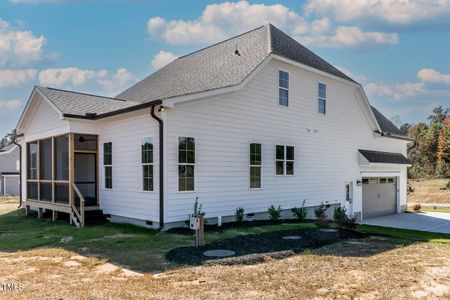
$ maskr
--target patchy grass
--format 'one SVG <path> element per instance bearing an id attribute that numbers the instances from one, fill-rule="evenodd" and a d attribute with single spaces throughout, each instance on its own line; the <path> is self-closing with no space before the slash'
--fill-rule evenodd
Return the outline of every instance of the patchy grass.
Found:
<path id="1" fill-rule="evenodd" d="M 421 241 L 426 242 L 437 243 L 450 244 L 450 235 L 448 234 L 435 233 L 429 232 L 401 229 L 385 227 L 366 225 L 358 225 L 357 231 L 364 233 L 379 235 L 384 235 L 396 238 L 412 241 Z"/>
<path id="2" fill-rule="evenodd" d="M 415 192 L 408 194 L 408 200 L 409 204 L 420 203 L 448 203 L 450 207 L 450 189 L 445 188 L 447 183 L 450 179 L 423 179 L 419 180 L 411 180 L 411 185 Z"/>
<path id="3" fill-rule="evenodd" d="M 450 203 L 449 206 L 428 206 L 422 205 L 420 211 L 429 212 L 439 212 L 450 213 Z M 407 209 L 408 212 L 414 212 L 413 206 L 408 206 Z"/>
<path id="4" fill-rule="evenodd" d="M 16 210 L 17 204 L 0 203 L 0 210 L 0 273 L 1 283 L 22 283 L 22 290 L 13 292 L 0 291 L 0 298 L 13 299 L 106 299 L 190 299 L 194 298 L 211 299 L 272 299 L 295 298 L 350 299 L 410 299 L 415 297 L 448 299 L 450 295 L 450 247 L 447 236 L 367 226 L 360 226 L 357 230 L 386 235 L 346 241 L 333 244 L 280 260 L 267 259 L 263 263 L 251 265 L 178 267 L 165 261 L 163 254 L 171 248 L 194 244 L 193 235 L 158 232 L 125 225 L 109 224 L 81 229 L 70 227 L 66 223 L 47 220 L 37 220 L 35 216 L 25 217 L 22 210 Z M 286 224 L 227 230 L 220 232 L 206 232 L 206 241 L 210 242 L 241 235 L 315 226 L 306 222 L 305 224 Z M 165 273 L 155 274 L 158 270 L 166 270 Z"/>

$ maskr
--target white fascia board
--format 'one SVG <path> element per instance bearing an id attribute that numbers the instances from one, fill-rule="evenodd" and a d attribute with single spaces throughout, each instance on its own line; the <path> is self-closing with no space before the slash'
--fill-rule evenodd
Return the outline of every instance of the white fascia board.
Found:
<path id="1" fill-rule="evenodd" d="M 369 166 L 370 164 L 370 163 L 359 151 L 358 154 L 358 162 L 360 166 Z"/>
<path id="2" fill-rule="evenodd" d="M 30 96 L 27 101 L 26 105 L 16 126 L 16 129 L 17 133 L 21 133 L 22 125 L 26 117 L 34 98 L 35 94 L 38 93 L 58 114 L 60 119 L 63 120 L 64 116 L 62 112 L 55 106 L 37 86 L 34 86 L 34 87 Z"/>
<path id="3" fill-rule="evenodd" d="M 12 153 L 10 152 L 14 151 L 17 147 L 17 145 L 14 145 L 12 148 L 7 151 L 4 151 L 0 152 L 0 155 Z"/>
<path id="4" fill-rule="evenodd" d="M 255 75 L 259 73 L 272 59 L 271 55 L 269 55 L 239 84 L 222 88 L 207 91 L 188 95 L 174 97 L 162 100 L 165 107 L 173 107 L 177 103 L 190 101 L 225 94 L 241 90 L 244 87 L 253 79 Z"/>
<path id="5" fill-rule="evenodd" d="M 413 165 L 409 164 L 401 164 L 385 163 L 369 163 L 369 168 L 370 166 L 377 167 L 393 167 L 391 168 L 398 167 L 396 168 L 401 167 L 407 166 L 405 167 L 410 167 Z"/>

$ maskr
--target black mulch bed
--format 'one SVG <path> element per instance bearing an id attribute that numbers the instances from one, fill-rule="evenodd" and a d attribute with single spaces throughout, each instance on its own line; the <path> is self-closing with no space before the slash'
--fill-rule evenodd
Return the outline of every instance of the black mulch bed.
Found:
<path id="1" fill-rule="evenodd" d="M 299 253 L 309 249 L 315 249 L 319 247 L 337 242 L 342 240 L 363 238 L 368 235 L 351 230 L 340 229 L 336 232 L 323 232 L 318 228 L 307 228 L 309 229 L 287 230 L 258 234 L 237 236 L 229 239 L 223 240 L 201 247 L 182 247 L 173 249 L 166 253 L 166 258 L 170 261 L 185 265 L 216 264 L 232 265 L 237 264 L 252 264 L 262 262 L 270 258 L 276 259 L 283 258 Z M 236 255 L 231 257 L 223 258 L 216 258 L 206 257 L 202 254 L 208 250 L 215 250 L 222 249 L 235 251 Z M 303 238 L 296 240 L 286 240 L 282 237 L 298 235 Z"/>

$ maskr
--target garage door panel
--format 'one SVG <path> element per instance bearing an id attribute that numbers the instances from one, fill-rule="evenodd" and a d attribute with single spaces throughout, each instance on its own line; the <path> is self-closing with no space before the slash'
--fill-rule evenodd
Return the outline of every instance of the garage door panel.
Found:
<path id="1" fill-rule="evenodd" d="M 379 180 L 369 180 L 367 184 L 363 184 L 363 217 L 368 218 L 392 214 L 396 213 L 397 208 L 396 201 L 396 187 L 395 183 L 379 183 Z M 375 181 L 378 183 L 373 183 Z"/>

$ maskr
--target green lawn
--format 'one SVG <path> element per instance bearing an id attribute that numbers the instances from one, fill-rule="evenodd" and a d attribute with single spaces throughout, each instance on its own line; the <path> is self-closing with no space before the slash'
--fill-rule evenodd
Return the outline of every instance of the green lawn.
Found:
<path id="1" fill-rule="evenodd" d="M 82 229 L 78 229 L 63 221 L 54 222 L 48 219 L 37 219 L 35 215 L 26 217 L 23 210 L 14 210 L 0 216 L 0 234 L 4 235 L 1 239 L 0 252 L 11 252 L 28 250 L 40 247 L 52 247 L 99 256 L 117 264 L 129 266 L 131 268 L 146 271 L 162 270 L 172 266 L 163 257 L 166 252 L 174 248 L 184 246 L 190 246 L 194 244 L 194 235 L 169 233 L 146 229 L 131 225 L 107 223 L 103 225 L 89 226 Z M 281 224 L 256 227 L 225 230 L 221 232 L 214 232 L 206 231 L 205 236 L 205 242 L 208 243 L 240 235 L 254 234 L 272 231 L 306 228 L 316 226 L 310 222 L 300 224 Z"/>
<path id="2" fill-rule="evenodd" d="M 410 230 L 393 228 L 376 226 L 366 225 L 359 225 L 357 229 L 360 232 L 371 234 L 383 235 L 405 240 L 408 241 L 420 241 L 437 243 L 441 243 L 450 244 L 450 235 L 448 234 L 435 233 L 429 232 Z"/>

